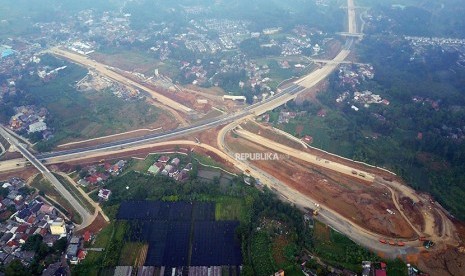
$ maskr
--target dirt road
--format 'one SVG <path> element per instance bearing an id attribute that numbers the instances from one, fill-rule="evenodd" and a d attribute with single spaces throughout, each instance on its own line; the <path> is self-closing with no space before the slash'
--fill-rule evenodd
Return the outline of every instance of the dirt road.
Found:
<path id="1" fill-rule="evenodd" d="M 310 197 L 304 195 L 300 192 L 290 187 L 285 183 L 278 180 L 273 176 L 247 161 L 237 160 L 234 157 L 234 153 L 227 146 L 224 138 L 228 132 L 237 127 L 238 123 L 233 123 L 224 127 L 220 132 L 218 136 L 218 146 L 222 152 L 227 152 L 228 158 L 235 166 L 243 171 L 247 171 L 253 177 L 260 180 L 261 183 L 267 186 L 276 192 L 285 199 L 299 207 L 314 209 L 317 203 L 321 205 L 321 202 L 317 202 Z M 319 220 L 329 225 L 335 229 L 347 235 L 353 240 L 375 251 L 382 252 L 388 256 L 395 256 L 406 252 L 411 253 L 417 252 L 417 242 L 407 242 L 411 247 L 401 248 L 383 245 L 378 242 L 380 235 L 369 231 L 357 225 L 333 210 L 332 210 L 323 205 L 319 215 Z M 264 145 L 263 140 L 259 145 Z"/>
<path id="2" fill-rule="evenodd" d="M 75 186 L 80 193 L 95 209 L 95 211 L 93 215 L 93 219 L 90 221 L 94 221 L 94 220 L 98 215 L 100 213 L 107 223 L 111 220 L 105 215 L 100 205 L 90 198 L 88 194 L 83 191 L 79 186 L 70 176 L 65 173 L 60 172 L 56 172 L 60 175 L 66 179 L 70 184 Z M 76 231 L 78 231 L 87 227 L 89 225 L 79 225 L 76 229 Z"/>
<path id="3" fill-rule="evenodd" d="M 140 89 L 149 93 L 152 98 L 160 103 L 164 106 L 158 106 L 167 110 L 175 116 L 180 122 L 184 122 L 186 120 L 177 113 L 180 112 L 187 114 L 194 111 L 192 109 L 181 104 L 161 94 L 154 90 L 132 80 L 126 77 L 111 70 L 105 65 L 97 62 L 85 56 L 80 55 L 69 51 L 58 48 L 53 48 L 48 51 L 52 54 L 55 55 L 71 60 L 71 61 L 92 69 L 107 77 L 124 85 L 132 88 L 132 87 Z"/>
<path id="4" fill-rule="evenodd" d="M 453 223 L 442 210 L 430 202 L 428 198 L 420 195 L 411 188 L 396 181 L 386 181 L 382 177 L 371 174 L 359 169 L 355 169 L 359 172 L 366 173 L 369 177 L 369 181 L 375 185 L 380 185 L 385 187 L 390 191 L 392 200 L 399 213 L 415 232 L 419 236 L 426 236 L 438 243 L 439 242 L 443 245 L 458 245 L 459 240 L 456 233 L 456 229 Z M 232 124 L 225 128 L 224 132 L 220 132 L 220 135 L 227 135 L 223 133 L 233 130 L 238 136 L 264 147 L 268 148 L 274 152 L 279 152 L 299 159 L 303 161 L 353 177 L 361 178 L 352 174 L 352 167 L 332 161 L 327 163 L 322 159 L 318 160 L 317 156 L 278 143 L 240 128 L 237 124 Z M 352 224 L 346 219 L 338 216 L 336 212 L 324 206 L 320 214 L 326 214 L 323 220 L 349 236 L 353 239 L 370 248 L 379 251 L 393 254 L 396 252 L 411 253 L 417 251 L 417 247 L 422 245 L 416 241 L 405 241 L 407 246 L 402 249 L 386 249 L 385 246 L 378 242 L 379 237 L 388 239 L 391 237 L 384 237 Z M 272 176 L 249 164 L 259 176 L 262 182 L 264 178 L 267 185 L 271 183 L 270 187 L 274 188 L 288 200 L 302 206 L 309 206 L 303 201 L 301 192 L 293 191 L 281 184 L 277 184 Z M 428 206 L 420 213 L 424 217 L 425 225 L 423 231 L 409 219 L 408 215 L 405 214 L 399 200 L 403 197 L 409 197 L 415 202 L 421 201 Z M 224 151 L 233 156 L 235 155 L 224 145 Z M 224 141 L 219 139 L 217 143 L 224 143 Z M 438 222 L 443 228 L 437 227 Z M 308 201 L 312 199 L 307 197 Z"/>
<path id="5" fill-rule="evenodd" d="M 331 162 L 331 161 L 320 158 L 318 156 L 299 150 L 280 144 L 271 140 L 245 130 L 241 128 L 237 128 L 234 132 L 240 136 L 252 142 L 257 143 L 273 150 L 302 160 L 324 168 L 332 170 L 346 175 L 366 181 L 373 182 L 374 180 L 374 176 L 365 171 L 360 170 L 340 163 Z"/>

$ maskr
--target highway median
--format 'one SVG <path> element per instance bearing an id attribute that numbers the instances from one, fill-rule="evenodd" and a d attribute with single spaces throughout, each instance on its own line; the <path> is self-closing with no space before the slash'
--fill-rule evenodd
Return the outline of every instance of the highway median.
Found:
<path id="1" fill-rule="evenodd" d="M 92 214 L 95 212 L 95 208 L 82 194 L 75 185 L 74 185 L 67 179 L 61 175 L 56 173 L 53 173 L 54 175 L 63 185 L 80 204 L 88 211 Z"/>
<path id="2" fill-rule="evenodd" d="M 55 189 L 48 180 L 44 179 L 42 175 L 37 175 L 31 183 L 30 186 L 38 190 L 40 195 L 52 204 L 62 213 L 72 221 L 77 224 L 82 223 L 82 218 L 69 202 L 64 199 Z"/>

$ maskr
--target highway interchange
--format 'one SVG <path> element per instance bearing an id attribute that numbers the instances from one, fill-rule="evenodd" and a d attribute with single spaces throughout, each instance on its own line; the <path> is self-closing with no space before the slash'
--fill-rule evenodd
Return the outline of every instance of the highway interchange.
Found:
<path id="1" fill-rule="evenodd" d="M 182 137 L 190 134 L 221 126 L 226 126 L 221 129 L 217 139 L 218 146 L 222 152 L 221 156 L 242 170 L 250 170 L 252 175 L 275 190 L 283 197 L 301 207 L 312 207 L 316 202 L 289 187 L 272 176 L 249 163 L 245 161 L 238 161 L 234 159 L 232 153 L 225 144 L 225 137 L 229 131 L 234 130 L 242 121 L 265 113 L 294 99 L 303 92 L 319 83 L 330 75 L 340 63 L 344 62 L 349 54 L 355 38 L 347 37 L 345 46 L 332 60 L 313 72 L 295 81 L 266 100 L 249 106 L 235 113 L 222 115 L 215 118 L 206 120 L 184 127 L 162 133 L 154 133 L 139 137 L 125 139 L 82 148 L 59 151 L 38 154 L 34 156 L 6 131 L 2 128 L 0 132 L 7 139 L 39 170 L 76 209 L 87 225 L 91 216 L 71 195 L 59 182 L 41 162 L 50 163 L 59 159 L 62 162 L 74 160 L 89 155 L 104 155 L 113 152 L 127 151 L 131 148 L 157 145 L 154 142 Z M 415 252 L 417 248 L 412 244 L 403 249 L 381 245 L 378 241 L 379 235 L 372 233 L 353 223 L 339 214 L 324 207 L 320 212 L 319 219 L 331 226 L 338 231 L 342 232 L 355 241 L 369 248 L 392 256 L 408 252 Z M 348 0 L 349 33 L 357 33 L 354 4 L 352 0 Z M 176 142 L 180 145 L 192 145 L 192 142 L 182 141 L 169 141 Z M 147 90 L 142 84 L 136 84 L 140 89 Z M 187 109 L 178 105 L 176 109 L 186 111 Z M 208 145 L 201 144 L 197 146 L 208 148 Z M 66 55 L 62 51 L 61 55 Z"/>

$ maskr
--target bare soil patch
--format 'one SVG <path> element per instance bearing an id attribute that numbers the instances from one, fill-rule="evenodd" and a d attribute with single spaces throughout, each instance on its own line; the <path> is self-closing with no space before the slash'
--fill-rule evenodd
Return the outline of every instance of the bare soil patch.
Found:
<path id="1" fill-rule="evenodd" d="M 21 158 L 23 157 L 21 153 L 15 151 L 15 152 L 6 151 L 5 154 L 0 157 L 0 161 Z"/>
<path id="2" fill-rule="evenodd" d="M 15 171 L 4 172 L 0 173 L 0 181 L 5 181 L 13 177 L 18 177 L 26 180 L 38 173 L 38 169 L 37 171 L 34 167 L 31 167 L 27 168 Z"/>
<path id="3" fill-rule="evenodd" d="M 465 254 L 458 251 L 458 249 L 453 247 L 449 247 L 444 250 L 425 252 L 421 253 L 418 262 L 418 267 L 423 271 L 432 275 L 465 275 L 464 269 L 465 265 Z"/>
<path id="4" fill-rule="evenodd" d="M 365 182 L 350 178 L 341 174 L 318 167 L 311 164 L 305 164 L 292 158 L 275 161 L 251 161 L 252 163 L 298 191 L 322 203 L 357 224 L 374 232 L 387 236 L 403 238 L 411 238 L 415 236 L 415 233 L 408 224 L 398 212 L 394 215 L 389 214 L 386 209 L 396 210 L 396 209 L 388 190 L 384 187 L 376 185 L 369 185 Z M 269 149 L 265 149 L 257 145 L 251 143 L 243 139 L 229 137 L 227 140 L 229 147 L 234 151 L 239 152 L 243 151 L 254 152 L 269 152 Z"/>
<path id="5" fill-rule="evenodd" d="M 399 201 L 400 204 L 404 213 L 406 214 L 409 219 L 420 231 L 424 231 L 425 227 L 425 223 L 424 218 L 421 214 L 421 211 L 424 206 L 423 202 L 419 201 L 419 202 L 414 204 L 414 201 L 409 197 L 402 197 Z"/>
<path id="6" fill-rule="evenodd" d="M 98 232 L 103 228 L 109 224 L 103 217 L 100 213 L 99 213 L 95 219 L 90 225 L 85 228 L 78 231 L 77 234 L 81 235 L 88 231 L 94 234 Z"/>

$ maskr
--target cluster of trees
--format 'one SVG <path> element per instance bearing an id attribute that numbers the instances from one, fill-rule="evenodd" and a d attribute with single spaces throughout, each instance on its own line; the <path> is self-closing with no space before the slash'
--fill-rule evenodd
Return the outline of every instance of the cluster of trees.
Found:
<path id="1" fill-rule="evenodd" d="M 293 206 L 278 199 L 276 195 L 269 189 L 264 189 L 264 191 L 252 190 L 248 191 L 245 201 L 250 202 L 250 206 L 248 210 L 250 219 L 244 222 L 242 222 L 237 232 L 242 238 L 242 247 L 244 260 L 243 271 L 243 275 L 268 275 L 272 274 L 281 268 L 289 269 L 293 269 L 297 263 L 296 256 L 305 249 L 312 249 L 312 234 L 309 227 L 303 220 L 303 213 Z M 286 225 L 289 233 L 290 244 L 285 251 L 288 262 L 288 266 L 284 267 L 279 267 L 273 258 L 272 253 L 272 237 L 277 236 L 273 233 L 267 232 L 259 230 L 263 219 L 279 221 L 282 225 Z"/>
<path id="2" fill-rule="evenodd" d="M 393 7 L 392 5 L 400 3 L 390 0 L 375 3 L 367 2 L 366 5 L 372 5 L 371 13 L 376 17 L 380 15 L 384 17 L 378 21 L 373 21 L 371 25 L 368 29 L 370 33 L 389 33 L 393 32 L 397 34 L 433 37 L 456 37 L 463 38 L 465 34 L 465 20 L 463 16 L 465 9 L 459 0 L 453 0 L 443 4 L 439 1 L 429 1 L 425 2 L 419 1 L 411 1 L 403 6 Z"/>
<path id="3" fill-rule="evenodd" d="M 464 219 L 465 208 L 457 196 L 465 196 L 464 176 L 465 172 L 465 141 L 458 139 L 453 139 L 449 130 L 444 131 L 444 127 L 457 131 L 460 127 L 464 132 L 465 123 L 465 98 L 463 89 L 465 73 L 464 69 L 456 65 L 458 53 L 443 51 L 438 48 L 427 49 L 424 61 L 412 61 L 406 62 L 404 56 L 407 51 L 402 48 L 389 48 L 388 52 L 382 53 L 376 50 L 380 43 L 387 44 L 387 39 L 372 37 L 363 42 L 362 56 L 368 56 L 373 62 L 376 72 L 374 82 L 383 94 L 391 100 L 391 106 L 384 111 L 380 111 L 387 120 L 387 137 L 399 146 L 393 148 L 397 156 L 392 155 L 381 163 L 399 170 L 413 187 L 431 192 L 439 201 L 450 209 L 460 218 Z M 425 152 L 431 154 L 441 163 L 445 164 L 443 169 L 436 167 L 432 164 L 421 162 L 417 155 Z M 430 103 L 417 104 L 411 101 L 413 96 L 418 96 L 439 102 L 439 108 L 433 108 Z M 417 139 L 417 132 L 422 132 L 422 139 Z M 389 55 L 402 58 L 385 59 Z"/>
<path id="4" fill-rule="evenodd" d="M 277 46 L 278 45 L 268 46 L 262 46 L 263 44 L 268 43 L 270 42 L 268 41 L 263 39 L 255 38 L 250 38 L 241 42 L 239 46 L 240 50 L 246 55 L 250 58 L 259 58 L 269 56 L 275 56 L 280 55 L 281 51 L 281 47 Z"/>
<path id="5" fill-rule="evenodd" d="M 359 46 L 362 60 L 372 63 L 375 69 L 375 79 L 363 83 L 356 89 L 361 91 L 368 89 L 392 102 L 389 106 L 379 105 L 372 105 L 368 108 L 362 108 L 357 112 L 351 110 L 350 105 L 336 103 L 335 98 L 344 91 L 353 91 L 350 87 L 339 86 L 339 80 L 336 73 L 331 77 L 329 90 L 317 96 L 320 102 L 333 114 L 324 120 L 325 124 L 330 127 L 330 117 L 339 118 L 339 127 L 343 126 L 347 131 L 333 132 L 332 135 L 343 144 L 351 145 L 349 149 L 339 148 L 335 152 L 350 158 L 389 168 L 403 176 L 409 184 L 416 188 L 432 193 L 439 202 L 444 205 L 461 219 L 465 218 L 465 208 L 460 200 L 465 194 L 465 166 L 465 140 L 451 137 L 455 133 L 463 133 L 465 125 L 465 103 L 464 88 L 465 70 L 456 64 L 458 53 L 443 51 L 437 48 L 426 49 L 425 58 L 421 60 L 410 60 L 412 49 L 405 40 L 396 36 L 367 36 Z M 412 99 L 415 95 L 429 100 L 422 103 L 415 103 Z M 366 138 L 367 134 L 374 133 L 379 135 L 378 139 Z M 426 161 L 421 158 L 425 153 L 432 157 L 430 161 Z M 313 111 L 307 106 L 298 107 L 296 109 Z M 438 108 L 433 107 L 430 101 L 436 101 Z M 422 133 L 419 139 L 418 133 Z"/>

